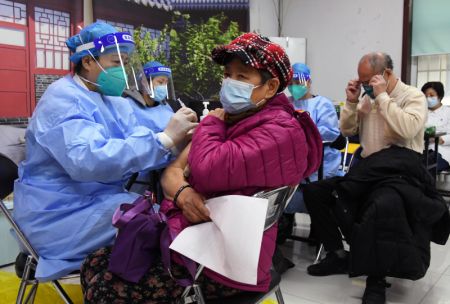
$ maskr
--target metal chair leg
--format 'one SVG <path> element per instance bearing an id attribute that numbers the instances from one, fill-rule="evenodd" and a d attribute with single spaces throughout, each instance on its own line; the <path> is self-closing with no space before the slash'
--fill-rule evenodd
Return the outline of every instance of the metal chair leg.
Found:
<path id="1" fill-rule="evenodd" d="M 199 265 L 196 272 L 194 279 L 194 284 L 186 287 L 181 296 L 179 302 L 184 304 L 193 303 L 205 303 L 201 290 L 201 288 L 196 284 L 195 283 L 198 278 L 201 274 L 204 268 L 204 266 L 203 265 Z M 193 295 L 189 295 L 189 294 L 192 288 L 194 290 L 194 294 Z"/>
<path id="2" fill-rule="evenodd" d="M 29 254 L 27 259 L 19 288 L 18 295 L 16 301 L 17 304 L 22 304 L 26 291 L 26 287 L 31 284 L 33 286 L 28 295 L 25 303 L 29 302 L 33 303 L 35 298 L 39 282 L 35 279 L 30 279 L 31 270 L 36 268 L 37 262 L 39 258 L 37 253 L 31 245 L 19 227 L 6 207 L 2 200 L 0 200 L 0 211 L 2 211 L 10 224 L 13 228 L 20 242 L 27 250 Z M 66 304 L 71 304 L 73 303 L 70 298 L 61 286 L 57 280 L 51 282 L 56 290 L 58 294 Z"/>
<path id="3" fill-rule="evenodd" d="M 32 284 L 32 286 L 26 298 L 24 303 L 28 303 L 33 304 L 34 302 L 35 297 L 37 292 L 37 289 L 38 285 L 36 284 Z"/>
<path id="4" fill-rule="evenodd" d="M 187 298 L 192 287 L 193 286 L 187 286 L 183 292 L 181 296 L 181 300 L 182 298 L 184 302 L 180 302 L 182 303 L 186 303 L 185 299 Z"/>
<path id="5" fill-rule="evenodd" d="M 26 289 L 26 281 L 21 281 L 19 288 L 18 293 L 16 300 L 16 304 L 22 304 Z"/>
<path id="6" fill-rule="evenodd" d="M 275 294 L 277 299 L 278 304 L 284 304 L 284 300 L 281 292 L 280 286 L 277 286 L 277 290 L 276 288 Z"/>
<path id="7" fill-rule="evenodd" d="M 177 302 L 177 304 L 189 304 L 191 303 L 204 304 L 206 303 L 203 296 L 200 286 L 196 284 L 187 287 L 184 292 L 180 299 Z M 189 290 L 193 290 L 193 294 L 189 295 Z"/>
<path id="8" fill-rule="evenodd" d="M 17 296 L 16 301 L 17 304 L 27 303 L 31 300 L 34 301 L 34 297 L 33 293 L 35 293 L 39 284 L 37 280 L 30 280 L 30 274 L 32 269 L 35 268 L 34 259 L 30 254 L 27 258 L 22 276 Z M 26 289 L 28 285 L 32 285 L 32 288 L 29 293 L 25 300 L 25 302 L 23 301 L 25 296 L 26 290 Z"/>
<path id="9" fill-rule="evenodd" d="M 73 303 L 68 295 L 58 281 L 55 280 L 51 282 L 55 289 L 58 294 L 64 302 L 64 303 L 69 304 L 73 304 Z"/>
<path id="10" fill-rule="evenodd" d="M 320 260 L 322 253 L 324 249 L 323 243 L 322 245 L 321 243 L 319 250 L 315 259 L 313 263 L 313 264 L 317 264 Z"/>
<path id="11" fill-rule="evenodd" d="M 203 296 L 200 286 L 196 284 L 194 284 L 193 287 L 195 294 L 196 299 L 196 303 L 200 304 L 204 304 L 206 303 Z"/>

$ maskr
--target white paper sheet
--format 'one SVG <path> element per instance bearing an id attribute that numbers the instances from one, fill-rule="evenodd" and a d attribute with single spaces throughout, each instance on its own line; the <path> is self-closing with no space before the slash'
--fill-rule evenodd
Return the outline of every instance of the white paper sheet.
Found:
<path id="1" fill-rule="evenodd" d="M 235 281 L 247 284 L 257 285 L 257 270 L 265 221 L 268 205 L 267 199 L 235 195 L 230 195 L 214 198 L 206 201 L 206 205 L 210 212 L 211 222 L 204 223 L 186 228 L 177 236 L 170 246 L 170 249 L 174 250 L 216 272 Z"/>

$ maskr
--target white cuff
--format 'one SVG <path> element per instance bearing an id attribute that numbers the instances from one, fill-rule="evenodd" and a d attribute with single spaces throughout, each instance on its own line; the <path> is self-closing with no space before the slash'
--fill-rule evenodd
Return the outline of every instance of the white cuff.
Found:
<path id="1" fill-rule="evenodd" d="M 161 143 L 166 149 L 170 149 L 175 146 L 174 142 L 173 141 L 166 133 L 162 132 L 158 133 L 157 132 L 157 137 Z"/>

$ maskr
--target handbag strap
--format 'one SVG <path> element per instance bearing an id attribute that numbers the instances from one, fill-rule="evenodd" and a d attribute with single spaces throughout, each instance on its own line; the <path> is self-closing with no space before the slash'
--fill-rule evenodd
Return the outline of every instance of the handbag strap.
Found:
<path id="1" fill-rule="evenodd" d="M 112 218 L 112 224 L 117 228 L 121 228 L 130 221 L 137 215 L 153 207 L 152 201 L 150 200 L 154 198 L 152 194 L 148 195 L 147 192 L 144 196 L 140 196 L 131 204 L 125 203 L 127 204 L 121 204 L 115 211 Z"/>
<path id="2" fill-rule="evenodd" d="M 161 247 L 161 257 L 163 266 L 173 280 L 175 280 L 178 285 L 185 287 L 193 285 L 195 279 L 196 271 L 196 266 L 195 262 L 191 260 L 180 254 L 180 256 L 186 269 L 188 270 L 190 277 L 186 278 L 176 278 L 172 275 L 171 268 L 170 244 L 173 239 L 175 239 L 171 237 L 169 226 L 168 228 L 168 224 L 164 229 L 161 235 L 160 241 Z"/>

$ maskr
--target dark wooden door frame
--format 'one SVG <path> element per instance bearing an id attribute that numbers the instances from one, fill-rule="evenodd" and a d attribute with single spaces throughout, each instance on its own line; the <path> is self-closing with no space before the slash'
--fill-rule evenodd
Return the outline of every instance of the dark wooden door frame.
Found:
<path id="1" fill-rule="evenodd" d="M 403 19 L 403 27 L 402 50 L 401 76 L 402 81 L 408 84 L 411 84 L 411 69 L 412 59 L 411 55 L 412 39 L 412 22 L 413 4 L 413 0 L 404 0 Z"/>

